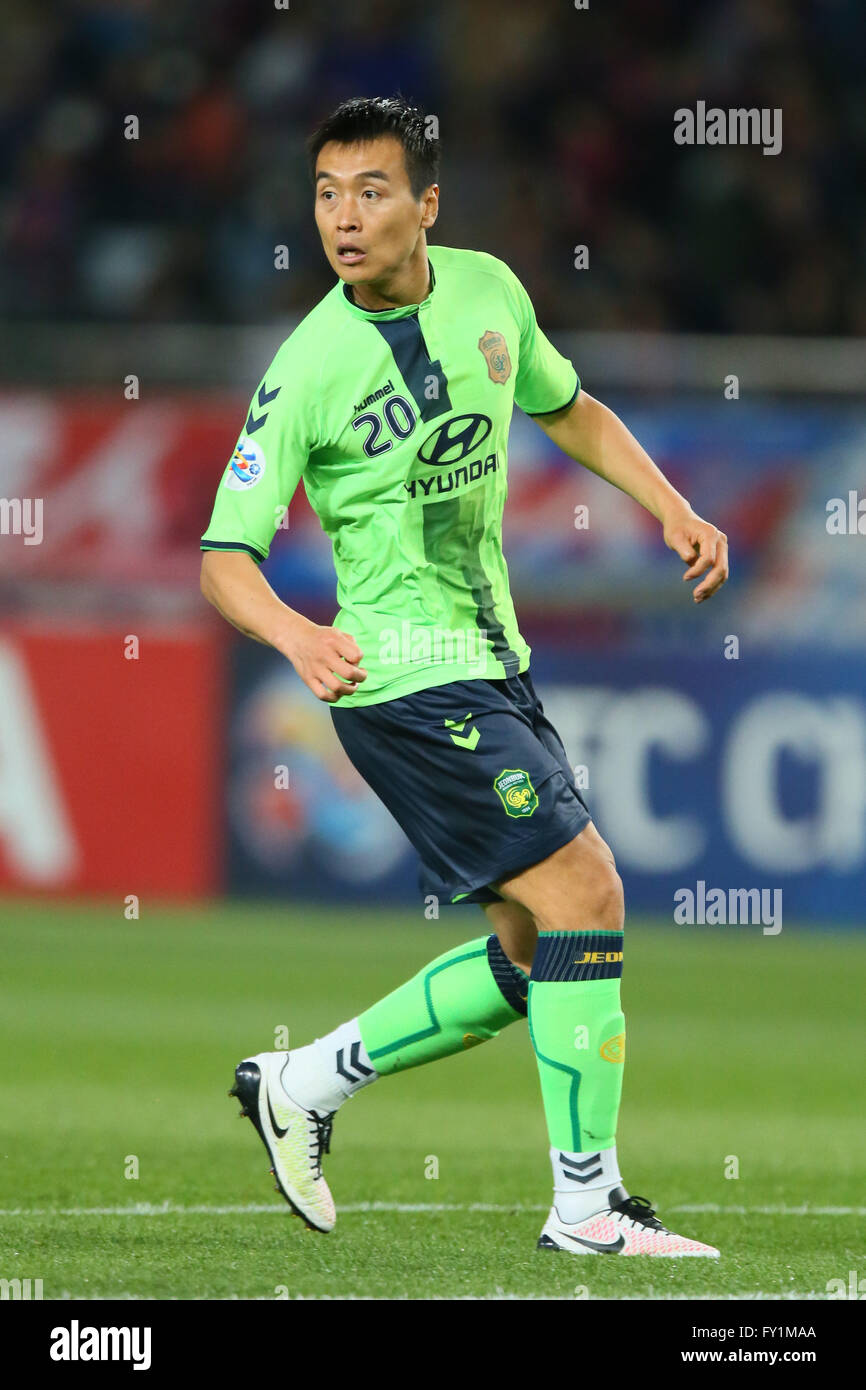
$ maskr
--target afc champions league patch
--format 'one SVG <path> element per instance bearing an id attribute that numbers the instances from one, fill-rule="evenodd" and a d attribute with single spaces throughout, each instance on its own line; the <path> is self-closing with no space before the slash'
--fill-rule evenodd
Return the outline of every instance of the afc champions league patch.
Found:
<path id="1" fill-rule="evenodd" d="M 512 817 L 531 816 L 538 805 L 538 797 L 528 775 L 524 770 L 504 769 L 494 780 L 493 786 L 499 795 L 507 814 Z"/>
<path id="2" fill-rule="evenodd" d="M 487 330 L 478 341 L 477 345 L 483 354 L 487 362 L 489 378 L 494 382 L 502 384 L 506 382 L 511 374 L 512 366 L 506 340 L 503 333 Z"/>
<path id="3" fill-rule="evenodd" d="M 245 435 L 240 438 L 232 456 L 225 477 L 225 485 L 229 490 L 244 491 L 256 485 L 264 475 L 266 467 L 266 459 L 261 447 Z"/>

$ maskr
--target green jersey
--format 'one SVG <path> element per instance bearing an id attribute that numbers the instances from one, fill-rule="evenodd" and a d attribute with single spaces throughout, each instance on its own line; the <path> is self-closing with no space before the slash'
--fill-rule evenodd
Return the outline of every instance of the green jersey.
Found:
<path id="1" fill-rule="evenodd" d="M 243 432 L 222 479 L 202 549 L 243 550 L 261 562 L 282 525 L 299 480 L 333 547 L 339 609 L 333 625 L 354 636 L 369 677 L 341 704 L 367 706 L 455 680 L 509 677 L 528 669 L 530 650 L 518 631 L 502 547 L 502 519 L 507 490 L 507 441 L 514 402 L 529 415 L 550 413 L 572 403 L 580 388 L 577 373 L 540 330 L 527 291 L 505 263 L 486 253 L 430 245 L 431 289 L 422 303 L 374 312 L 355 305 L 348 285 L 339 280 L 281 346 L 251 402 Z"/>

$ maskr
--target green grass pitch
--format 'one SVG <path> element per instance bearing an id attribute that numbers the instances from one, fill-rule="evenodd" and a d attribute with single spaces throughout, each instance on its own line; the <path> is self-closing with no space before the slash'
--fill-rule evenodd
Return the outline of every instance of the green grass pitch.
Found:
<path id="1" fill-rule="evenodd" d="M 45 1298 L 331 1298 L 827 1296 L 827 1281 L 866 1275 L 863 1213 L 866 1125 L 858 1083 L 866 977 L 866 940 L 860 934 L 784 932 L 767 938 L 755 927 L 687 927 L 628 920 L 623 995 L 629 1041 L 618 1149 L 628 1190 L 649 1197 L 672 1227 L 720 1246 L 722 1260 L 608 1259 L 535 1250 L 551 1189 L 539 1084 L 525 1023 L 460 1056 L 383 1080 L 347 1104 L 337 1118 L 326 1172 L 341 1214 L 331 1235 L 309 1233 L 274 1192 L 264 1148 L 227 1093 L 238 1059 L 275 1046 L 275 1029 L 284 1025 L 296 1046 L 350 1018 L 446 948 L 486 932 L 478 909 L 455 909 L 428 923 L 418 911 L 384 912 L 233 903 L 181 910 L 143 906 L 140 921 L 125 921 L 122 908 L 4 901 L 0 906 L 0 1034 L 5 1072 L 0 1139 L 0 1277 L 42 1278 Z"/>

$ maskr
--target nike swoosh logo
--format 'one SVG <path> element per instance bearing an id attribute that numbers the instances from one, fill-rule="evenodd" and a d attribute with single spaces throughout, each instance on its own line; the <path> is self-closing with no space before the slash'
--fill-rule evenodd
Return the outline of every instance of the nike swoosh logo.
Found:
<path id="1" fill-rule="evenodd" d="M 576 1243 L 601 1253 L 618 1253 L 625 1245 L 624 1235 L 620 1235 L 614 1243 L 600 1243 L 591 1240 L 569 1235 L 565 1232 L 559 1232 L 556 1234 L 571 1240 Z"/>
<path id="2" fill-rule="evenodd" d="M 284 1128 L 281 1128 L 276 1121 L 271 1103 L 269 1094 L 267 1094 L 267 1103 L 270 1122 L 274 1132 L 277 1138 L 283 1138 L 288 1132 L 290 1125 L 288 1125 Z"/>

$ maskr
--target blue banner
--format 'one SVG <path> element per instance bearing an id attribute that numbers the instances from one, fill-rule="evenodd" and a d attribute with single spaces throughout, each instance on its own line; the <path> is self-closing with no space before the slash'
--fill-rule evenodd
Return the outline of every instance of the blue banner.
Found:
<path id="1" fill-rule="evenodd" d="M 783 922 L 866 923 L 866 657 L 835 656 L 806 649 L 796 655 L 755 655 L 730 636 L 715 655 L 683 647 L 598 654 L 534 646 L 531 673 L 547 714 L 558 728 L 599 831 L 611 843 L 626 890 L 628 909 L 723 923 L 748 900 L 765 931 L 774 932 Z M 350 766 L 333 732 L 329 709 L 310 694 L 288 664 L 267 649 L 237 644 L 227 799 L 230 825 L 230 887 L 237 891 L 345 902 L 418 901 L 416 857 L 395 822 Z"/>

